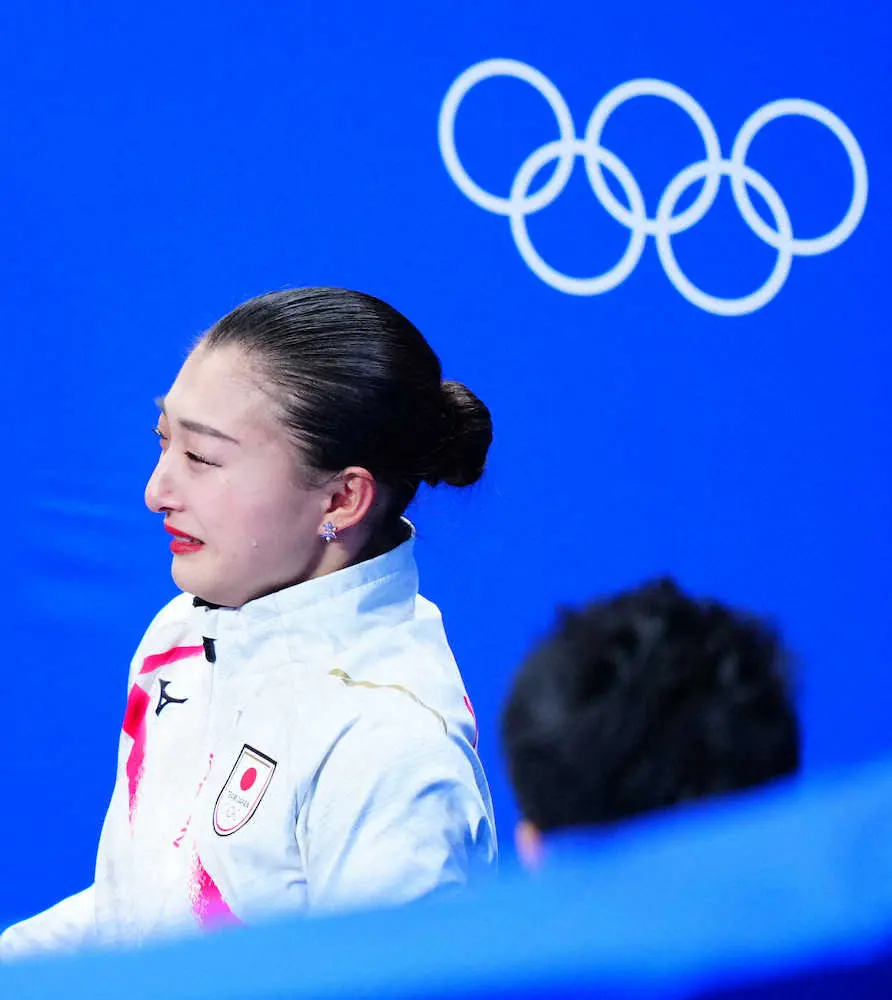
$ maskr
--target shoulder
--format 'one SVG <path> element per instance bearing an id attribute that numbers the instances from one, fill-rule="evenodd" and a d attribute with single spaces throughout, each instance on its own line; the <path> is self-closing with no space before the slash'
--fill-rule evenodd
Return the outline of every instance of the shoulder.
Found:
<path id="1" fill-rule="evenodd" d="M 437 788 L 448 797 L 447 789 L 462 788 L 476 791 L 477 777 L 472 756 L 460 734 L 450 732 L 446 720 L 437 710 L 422 702 L 410 692 L 395 686 L 372 686 L 333 676 L 331 680 L 338 685 L 327 696 L 330 725 L 324 741 L 325 747 L 313 784 L 340 800 L 349 788 L 348 798 L 355 795 L 361 800 L 364 794 L 383 795 L 385 799 L 411 800 L 427 789 Z"/>
<path id="2" fill-rule="evenodd" d="M 159 643 L 162 647 L 167 642 L 174 646 L 179 638 L 190 629 L 192 620 L 192 595 L 180 593 L 159 610 L 150 623 L 139 645 L 137 652 L 149 653 L 158 651 Z"/>
<path id="3" fill-rule="evenodd" d="M 193 599 L 192 595 L 181 592 L 161 608 L 154 617 L 147 628 L 146 635 L 158 629 L 168 626 L 172 623 L 184 623 L 189 620 L 193 604 Z"/>
<path id="4" fill-rule="evenodd" d="M 294 753 L 303 761 L 302 769 L 309 776 L 335 757 L 360 770 L 385 766 L 454 752 L 454 736 L 446 716 L 437 705 L 404 684 L 356 676 L 339 667 L 304 680 L 295 700 L 296 731 L 300 731 L 300 739 L 293 742 Z"/>
<path id="5" fill-rule="evenodd" d="M 160 609 L 151 621 L 136 648 L 131 665 L 131 676 L 147 656 L 166 651 L 174 647 L 186 643 L 191 627 L 192 596 L 184 593 L 180 593 Z"/>
<path id="6" fill-rule="evenodd" d="M 435 720 L 442 730 L 453 736 L 460 735 L 472 745 L 476 744 L 475 722 L 461 674 L 446 636 L 438 608 L 419 596 L 414 616 L 397 627 L 377 630 L 365 637 L 365 641 L 342 649 L 331 674 L 339 678 L 344 688 L 356 695 L 353 701 L 370 707 L 388 706 L 403 719 L 420 712 Z"/>
<path id="7" fill-rule="evenodd" d="M 390 680 L 386 670 L 381 672 L 378 679 L 356 676 L 340 668 L 333 668 L 327 675 L 328 697 L 337 707 L 338 714 L 352 726 L 362 722 L 362 728 L 378 728 L 394 731 L 402 729 L 421 735 L 446 735 L 448 729 L 446 719 L 435 703 L 426 700 L 407 684 L 400 682 L 399 671 L 392 671 Z"/>
<path id="8" fill-rule="evenodd" d="M 418 747 L 447 741 L 447 721 L 436 707 L 423 701 L 415 692 L 401 684 L 380 682 L 357 677 L 340 668 L 334 669 L 303 680 L 295 694 L 294 710 L 301 736 L 294 749 L 312 772 L 314 759 L 318 764 L 327 760 L 336 749 L 339 754 L 346 748 L 360 757 L 380 758 L 381 754 L 390 755 L 403 746 Z"/>
<path id="9" fill-rule="evenodd" d="M 428 887 L 412 894 L 421 895 L 443 880 L 462 883 L 468 879 L 467 865 L 489 869 L 496 857 L 494 823 L 488 788 L 476 755 L 460 737 L 445 731 L 438 717 L 395 691 L 348 688 L 342 692 L 342 704 L 353 703 L 349 724 L 341 728 L 309 778 L 299 811 L 299 836 L 307 842 L 325 845 L 315 855 L 341 855 L 350 844 L 350 860 L 340 863 L 346 872 L 356 865 L 364 881 L 372 868 L 381 879 L 390 871 L 399 881 Z M 316 891 L 317 901 L 327 893 Z"/>

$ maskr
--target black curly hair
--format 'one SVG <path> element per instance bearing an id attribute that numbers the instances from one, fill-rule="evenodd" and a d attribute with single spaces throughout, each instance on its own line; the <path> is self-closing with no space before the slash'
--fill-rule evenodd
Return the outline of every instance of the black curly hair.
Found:
<path id="1" fill-rule="evenodd" d="M 798 770 L 800 761 L 799 725 L 790 690 L 790 660 L 776 632 L 765 622 L 712 600 L 697 600 L 685 594 L 673 580 L 664 577 L 576 611 L 562 611 L 555 633 L 531 653 L 518 674 L 502 715 L 502 740 L 515 793 L 524 817 L 541 830 L 608 823 L 685 801 L 755 786 Z"/>

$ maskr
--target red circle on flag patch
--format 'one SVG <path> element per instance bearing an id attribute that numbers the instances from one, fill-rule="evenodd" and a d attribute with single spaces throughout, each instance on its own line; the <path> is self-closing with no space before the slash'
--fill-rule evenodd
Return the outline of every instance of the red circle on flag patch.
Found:
<path id="1" fill-rule="evenodd" d="M 255 767 L 250 767 L 245 771 L 240 780 L 240 786 L 243 791 L 250 789 L 257 779 L 257 771 Z"/>

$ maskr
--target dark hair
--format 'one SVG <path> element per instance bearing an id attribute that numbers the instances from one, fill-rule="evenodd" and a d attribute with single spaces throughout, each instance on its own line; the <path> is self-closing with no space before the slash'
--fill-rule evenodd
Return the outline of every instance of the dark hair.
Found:
<path id="1" fill-rule="evenodd" d="M 789 691 L 789 660 L 775 632 L 765 623 L 713 601 L 689 598 L 671 579 L 661 579 L 576 611 L 564 611 L 554 634 L 531 654 L 519 671 L 502 716 L 502 741 L 522 815 L 542 830 L 611 822 L 688 800 L 755 786 L 799 769 L 799 726 Z"/>
<path id="2" fill-rule="evenodd" d="M 318 472 L 337 472 L 353 464 L 364 468 L 393 491 L 391 513 L 401 514 L 422 482 L 466 487 L 481 478 L 492 437 L 491 417 L 486 405 L 461 383 L 443 380 L 439 359 L 417 328 L 392 307 L 375 297 L 346 289 L 321 287 L 289 290 L 262 295 L 245 302 L 215 324 L 200 341 L 207 347 L 238 346 L 255 362 L 281 407 L 283 421 L 301 446 L 308 465 Z"/>

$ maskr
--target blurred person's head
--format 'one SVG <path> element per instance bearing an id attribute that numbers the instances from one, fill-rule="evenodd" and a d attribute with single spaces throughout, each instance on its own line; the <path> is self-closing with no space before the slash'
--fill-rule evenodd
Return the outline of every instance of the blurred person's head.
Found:
<path id="1" fill-rule="evenodd" d="M 799 770 L 799 726 L 789 687 L 789 660 L 777 634 L 766 622 L 712 600 L 690 598 L 671 580 L 665 578 L 593 603 L 577 611 L 563 611 L 554 632 L 529 655 L 518 673 L 502 716 L 502 741 L 522 818 L 515 835 L 521 861 L 533 868 L 540 860 L 543 834 L 568 828 L 604 825 L 693 800 L 757 786 Z"/>

